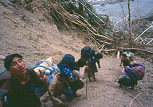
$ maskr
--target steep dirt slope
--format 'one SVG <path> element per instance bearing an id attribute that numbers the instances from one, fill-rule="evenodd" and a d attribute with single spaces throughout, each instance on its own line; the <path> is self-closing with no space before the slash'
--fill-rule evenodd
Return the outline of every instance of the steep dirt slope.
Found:
<path id="1" fill-rule="evenodd" d="M 76 37 L 74 37 L 68 33 L 68 35 L 64 34 L 61 33 L 54 24 L 48 23 L 52 21 L 53 20 L 49 17 L 46 18 L 43 11 L 39 10 L 39 11 L 33 13 L 30 11 L 28 11 L 18 5 L 4 5 L 5 2 L 0 4 L 1 9 L 0 10 L 0 33 L 0 40 L 1 48 L 0 46 L 1 51 L 1 55 L 5 56 L 9 54 L 17 52 L 18 53 L 22 54 L 24 57 L 25 62 L 27 62 L 27 66 L 37 62 L 38 60 L 42 58 L 46 58 L 50 56 L 54 56 L 55 60 L 55 61 L 59 61 L 62 56 L 67 53 L 73 54 L 76 58 L 80 57 L 80 49 L 84 46 L 83 41 L 82 41 Z M 3 61 L 1 60 L 0 66 L 3 66 Z"/>
<path id="2" fill-rule="evenodd" d="M 80 54 L 81 48 L 86 45 L 90 46 L 97 51 L 96 46 L 95 46 L 89 42 L 84 42 L 84 40 L 77 37 L 77 34 L 74 38 L 70 33 L 66 32 L 60 32 L 57 28 L 53 23 L 51 18 L 48 16 L 46 19 L 46 13 L 40 10 L 32 12 L 25 9 L 21 6 L 8 4 L 4 2 L 6 0 L 1 0 L 0 3 L 0 62 L 0 67 L 3 67 L 3 58 L 9 54 L 16 53 L 22 54 L 27 67 L 30 65 L 35 65 L 39 60 L 43 58 L 47 58 L 50 56 L 54 56 L 54 63 L 57 64 L 65 54 L 69 53 L 75 56 L 76 60 L 80 58 Z M 109 56 L 105 56 L 101 61 L 101 67 L 96 75 L 98 82 L 91 82 L 87 81 L 88 91 L 86 100 L 86 85 L 80 90 L 78 92 L 82 94 L 82 97 L 74 98 L 72 102 L 68 104 L 71 107 L 126 107 L 130 106 L 131 101 L 132 103 L 132 107 L 142 107 L 140 106 L 151 107 L 153 104 L 153 83 L 153 64 L 150 62 L 145 60 L 138 57 L 136 60 L 144 64 L 146 68 L 146 74 L 144 79 L 140 81 L 138 85 L 136 86 L 134 91 L 131 90 L 124 87 L 123 88 L 119 88 L 116 80 L 122 69 L 119 65 L 120 59 L 116 59 L 115 57 Z M 41 99 L 43 102 L 46 98 L 45 105 L 48 107 L 52 106 L 52 102 L 48 98 L 47 92 Z M 132 102 L 135 96 L 139 95 L 140 93 L 141 95 Z M 67 103 L 65 100 L 64 95 L 63 98 L 64 102 Z M 83 73 L 83 67 L 80 72 Z M 82 82 L 86 83 L 86 79 Z M 80 31 L 80 35 L 83 36 L 81 33 Z"/>

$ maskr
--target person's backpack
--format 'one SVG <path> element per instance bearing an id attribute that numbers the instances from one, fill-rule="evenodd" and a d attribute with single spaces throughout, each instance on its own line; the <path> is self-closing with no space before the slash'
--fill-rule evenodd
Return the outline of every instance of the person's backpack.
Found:
<path id="1" fill-rule="evenodd" d="M 90 57 L 90 53 L 92 49 L 88 46 L 86 46 L 82 48 L 81 51 L 81 58 L 85 58 L 87 61 Z"/>
<path id="2" fill-rule="evenodd" d="M 73 55 L 69 54 L 65 54 L 61 61 L 60 62 L 57 66 L 58 66 L 60 70 L 61 72 L 64 68 L 68 68 L 72 70 L 73 70 L 75 63 L 75 57 Z"/>
<path id="3" fill-rule="evenodd" d="M 64 63 L 70 65 L 74 65 L 75 59 L 75 57 L 73 55 L 69 54 L 65 54 L 65 55 L 62 59 L 62 63 Z"/>
<path id="4" fill-rule="evenodd" d="M 5 67 L 2 67 L 0 70 L 0 89 L 4 83 L 5 83 L 7 79 L 11 77 L 10 73 L 7 71 Z"/>
<path id="5" fill-rule="evenodd" d="M 130 78 L 131 79 L 138 80 L 142 80 L 145 74 L 145 67 L 143 65 L 137 64 L 137 65 L 131 68 L 129 67 L 125 67 L 125 72 L 127 73 Z"/>

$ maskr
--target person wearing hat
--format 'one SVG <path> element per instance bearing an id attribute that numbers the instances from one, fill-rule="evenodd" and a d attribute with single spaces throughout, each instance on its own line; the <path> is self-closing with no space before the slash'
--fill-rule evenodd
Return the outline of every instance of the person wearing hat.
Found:
<path id="1" fill-rule="evenodd" d="M 80 58 L 76 63 L 75 61 L 75 57 L 73 55 L 67 54 L 62 59 L 58 65 L 58 67 L 59 67 L 61 71 L 65 71 L 63 69 L 67 70 L 66 69 L 72 70 L 71 71 L 72 76 L 73 74 L 74 79 L 72 82 L 71 80 L 67 78 L 67 81 L 70 86 L 70 87 L 73 92 L 73 96 L 76 97 L 81 95 L 75 92 L 77 91 L 77 90 L 82 88 L 84 85 L 84 84 L 79 78 L 85 79 L 88 73 L 87 70 L 88 72 L 88 67 L 85 67 L 86 70 L 85 71 L 83 75 L 81 75 L 79 71 L 80 67 L 84 67 L 82 66 L 86 65 L 86 60 L 84 58 Z"/>
<path id="2" fill-rule="evenodd" d="M 68 81 L 68 82 L 70 85 L 71 89 L 73 92 L 73 97 L 79 97 L 80 95 L 81 94 L 77 93 L 77 90 L 82 88 L 84 85 L 84 83 L 79 79 L 82 78 L 80 79 L 85 79 L 88 74 L 88 66 L 85 67 L 85 70 L 83 74 L 81 74 L 79 70 L 80 70 L 80 68 L 84 66 L 85 64 L 86 66 L 86 60 L 84 58 L 80 58 L 76 63 L 75 61 L 75 65 L 73 71 L 72 69 L 72 74 L 74 78 L 74 81 Z"/>
<path id="3" fill-rule="evenodd" d="M 118 80 L 119 86 L 120 87 L 125 86 L 129 86 L 130 89 L 134 90 L 134 86 L 137 85 L 137 80 L 133 79 L 132 80 L 126 72 L 125 73 L 126 67 L 130 67 L 131 66 L 128 59 L 124 59 L 123 62 L 124 69 L 122 70 L 122 74 L 125 75 Z"/>
<path id="4" fill-rule="evenodd" d="M 99 69 L 100 67 L 100 59 L 104 57 L 103 56 L 101 53 L 98 53 L 96 54 L 92 57 L 90 58 L 89 63 L 89 71 L 88 75 L 89 81 L 91 81 L 91 77 L 93 77 L 94 81 L 97 81 L 95 77 L 95 73 L 98 72 L 96 64 L 97 62 Z"/>
<path id="5" fill-rule="evenodd" d="M 60 98 L 61 98 L 62 93 L 63 85 L 66 84 L 69 86 L 69 85 L 66 80 L 73 81 L 74 79 L 72 75 L 72 73 L 70 69 L 66 68 L 62 70 L 61 73 L 57 73 L 57 75 L 52 74 L 52 79 L 49 85 L 49 89 L 51 90 L 51 93 L 53 97 L 53 99 L 55 103 L 58 107 L 62 107 L 66 106 L 62 101 Z"/>
<path id="6" fill-rule="evenodd" d="M 48 77 L 46 76 L 42 77 L 44 78 L 39 78 L 37 74 L 35 73 L 33 69 L 26 69 L 24 61 L 22 60 L 22 56 L 19 54 L 10 54 L 12 55 L 8 55 L 4 60 L 4 66 L 6 69 L 11 75 L 11 77 L 2 85 L 1 89 L 4 89 L 8 91 L 7 95 L 3 102 L 3 107 L 7 106 L 8 107 L 40 107 L 41 105 L 41 104 L 40 100 L 38 96 L 35 92 L 35 88 L 40 87 L 47 83 L 48 81 Z M 9 103 L 4 103 L 4 102 L 8 102 Z"/>

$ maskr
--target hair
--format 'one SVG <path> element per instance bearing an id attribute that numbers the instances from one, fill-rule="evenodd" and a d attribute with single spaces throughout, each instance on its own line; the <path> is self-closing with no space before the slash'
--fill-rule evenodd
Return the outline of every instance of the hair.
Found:
<path id="1" fill-rule="evenodd" d="M 15 54 L 8 55 L 4 60 L 4 68 L 5 66 L 6 70 L 9 70 L 12 62 L 15 57 L 19 57 L 22 61 L 22 56 L 19 54 L 15 53 Z"/>
<path id="2" fill-rule="evenodd" d="M 82 66 L 86 65 L 86 60 L 87 59 L 81 58 L 76 62 L 78 67 L 84 67 Z"/>
<path id="3" fill-rule="evenodd" d="M 103 55 L 100 53 L 96 53 L 98 54 L 95 54 L 94 58 L 96 59 L 100 59 L 103 58 Z"/>

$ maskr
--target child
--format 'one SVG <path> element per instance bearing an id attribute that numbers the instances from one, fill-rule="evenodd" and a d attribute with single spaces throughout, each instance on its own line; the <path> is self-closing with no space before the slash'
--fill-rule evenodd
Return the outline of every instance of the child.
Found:
<path id="1" fill-rule="evenodd" d="M 94 81 L 98 81 L 95 79 L 95 74 L 93 73 L 98 72 L 96 65 L 97 62 L 99 69 L 100 67 L 100 59 L 104 57 L 103 56 L 101 53 L 98 53 L 96 54 L 92 57 L 90 58 L 89 65 L 89 70 L 88 77 L 90 82 L 91 80 L 91 75 L 93 77 Z"/>

